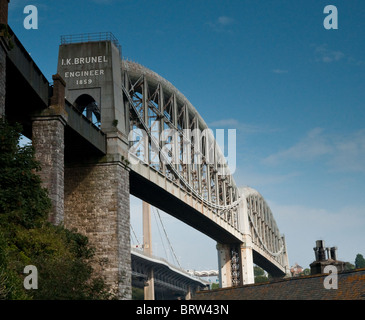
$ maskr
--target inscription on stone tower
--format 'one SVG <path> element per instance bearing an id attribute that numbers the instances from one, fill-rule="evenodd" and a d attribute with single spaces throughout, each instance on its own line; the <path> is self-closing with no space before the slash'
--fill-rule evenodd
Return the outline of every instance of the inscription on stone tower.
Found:
<path id="1" fill-rule="evenodd" d="M 75 66 L 82 65 L 84 70 L 70 71 L 64 71 L 63 77 L 66 79 L 73 78 L 74 84 L 79 85 L 84 85 L 89 84 L 87 85 L 93 84 L 95 77 L 105 76 L 105 71 L 104 67 L 108 64 L 108 57 L 104 56 L 83 57 L 79 57 L 67 58 L 66 59 L 62 58 L 60 62 L 62 66 Z"/>
<path id="2" fill-rule="evenodd" d="M 89 43 L 77 44 L 70 44 L 60 47 L 58 67 L 58 72 L 63 78 L 66 81 L 68 90 L 95 87 L 100 87 L 104 86 L 107 80 L 111 78 L 112 74 L 111 69 L 111 60 L 112 62 L 110 43 L 104 42 L 95 43 L 94 41 Z"/>
<path id="3" fill-rule="evenodd" d="M 97 41 L 83 41 L 89 39 L 89 35 L 86 33 L 80 42 L 72 41 L 76 38 L 66 36 L 62 39 L 62 43 L 59 48 L 58 67 L 58 74 L 63 78 L 66 83 L 65 98 L 82 112 L 86 112 L 86 116 L 95 122 L 93 116 L 87 115 L 93 111 L 100 126 L 105 133 L 118 131 L 124 138 L 127 142 L 127 134 L 129 118 L 129 114 L 124 105 L 122 93 L 122 81 L 121 58 L 120 46 L 114 41 L 109 40 L 109 35 L 106 35 L 105 40 L 101 39 Z"/>

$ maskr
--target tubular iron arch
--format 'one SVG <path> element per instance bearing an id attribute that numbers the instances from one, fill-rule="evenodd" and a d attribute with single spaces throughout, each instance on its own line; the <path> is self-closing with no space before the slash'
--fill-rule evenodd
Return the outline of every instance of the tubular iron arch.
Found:
<path id="1" fill-rule="evenodd" d="M 212 212 L 211 218 L 218 217 L 226 223 L 237 236 L 237 243 L 244 242 L 244 231 L 242 225 L 245 219 L 240 208 L 242 204 L 246 208 L 250 233 L 257 263 L 270 268 L 285 270 L 288 266 L 284 237 L 280 235 L 275 219 L 268 205 L 264 199 L 256 190 L 249 188 L 239 189 L 225 161 L 224 155 L 219 147 L 213 134 L 192 104 L 169 82 L 154 72 L 136 63 L 128 61 L 122 61 L 124 99 L 130 110 L 130 128 L 133 136 L 129 141 L 131 150 L 138 145 L 143 147 L 133 156 L 140 160 L 137 165 L 146 167 L 162 176 L 188 196 L 195 199 L 202 204 L 201 212 L 207 211 Z"/>
<path id="2" fill-rule="evenodd" d="M 122 65 L 124 100 L 130 111 L 130 128 L 133 133 L 129 141 L 131 150 L 138 145 L 144 147 L 132 156 L 140 160 L 137 165 L 146 167 L 162 176 L 179 189 L 187 196 L 197 200 L 201 205 L 201 212 L 211 212 L 211 219 L 220 218 L 216 222 L 223 220 L 237 238 L 237 243 L 244 242 L 244 215 L 240 207 L 246 208 L 250 233 L 257 263 L 272 268 L 282 270 L 278 273 L 284 274 L 288 264 L 284 238 L 280 233 L 272 213 L 264 198 L 255 190 L 250 188 L 239 189 L 225 161 L 224 155 L 219 147 L 213 134 L 192 104 L 169 82 L 154 72 L 136 63 L 123 60 Z"/>
<path id="3" fill-rule="evenodd" d="M 136 134 L 130 142 L 131 148 L 145 138 L 144 151 L 139 153 L 145 164 L 164 175 L 187 192 L 203 202 L 206 207 L 221 215 L 233 226 L 238 230 L 238 219 L 237 210 L 240 200 L 239 193 L 233 177 L 230 173 L 223 154 L 217 144 L 213 134 L 196 110 L 180 92 L 162 77 L 138 64 L 123 60 L 124 80 L 124 85 L 123 89 L 126 100 L 130 108 L 130 130 L 136 130 Z M 167 136 L 169 132 L 174 135 L 173 139 Z"/>
<path id="4" fill-rule="evenodd" d="M 255 251 L 263 252 L 282 266 L 288 267 L 288 262 L 287 257 L 285 240 L 284 235 L 281 235 L 273 214 L 269 206 L 261 194 L 256 190 L 250 187 L 246 187 L 241 189 L 245 199 L 249 224 L 250 232 Z"/>
<path id="5" fill-rule="evenodd" d="M 131 156 L 137 159 L 137 165 L 146 167 L 162 176 L 188 196 L 197 200 L 201 205 L 201 211 L 208 211 L 225 222 L 236 233 L 237 243 L 242 242 L 244 232 L 242 228 L 244 221 L 243 214 L 240 210 L 241 203 L 247 210 L 249 229 L 252 239 L 253 247 L 265 260 L 272 260 L 276 267 L 282 268 L 287 266 L 285 243 L 284 237 L 280 235 L 279 231 L 272 213 L 264 198 L 255 190 L 250 188 L 239 189 L 228 167 L 223 153 L 219 147 L 213 134 L 192 104 L 169 82 L 154 72 L 136 63 L 123 60 L 122 67 L 124 100 L 130 111 L 130 127 L 132 134 L 129 140 L 129 147 L 138 151 Z"/>

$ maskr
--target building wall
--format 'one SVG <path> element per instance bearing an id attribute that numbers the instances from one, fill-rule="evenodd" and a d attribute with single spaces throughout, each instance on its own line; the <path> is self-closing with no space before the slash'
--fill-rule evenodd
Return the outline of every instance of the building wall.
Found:
<path id="1" fill-rule="evenodd" d="M 91 165 L 65 167 L 65 216 L 64 221 L 65 227 L 71 229 L 75 228 L 79 232 L 87 236 L 91 246 L 95 248 L 95 255 L 94 268 L 104 276 L 107 283 L 120 292 L 122 299 L 131 299 L 131 269 L 130 236 L 129 197 L 129 172 L 118 162 L 102 163 Z"/>

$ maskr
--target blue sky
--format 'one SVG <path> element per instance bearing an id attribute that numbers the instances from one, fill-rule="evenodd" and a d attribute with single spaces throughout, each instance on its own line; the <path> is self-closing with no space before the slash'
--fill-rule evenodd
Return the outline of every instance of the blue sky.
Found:
<path id="1" fill-rule="evenodd" d="M 268 201 L 281 231 L 286 237 L 290 264 L 298 263 L 306 268 L 313 261 L 315 240 L 324 239 L 328 246 L 338 246 L 339 259 L 353 262 L 357 253 L 365 254 L 365 124 L 365 2 L 360 0 L 334 1 L 311 0 L 229 1 L 205 0 L 163 1 L 149 0 L 37 1 L 11 0 L 9 14 L 10 25 L 48 79 L 56 72 L 60 35 L 105 31 L 111 31 L 120 41 L 123 55 L 155 71 L 175 85 L 194 105 L 211 128 L 237 128 L 237 167 L 235 178 L 238 185 L 255 187 Z M 215 242 L 168 216 L 163 215 L 168 233 L 183 266 L 196 269 L 217 269 Z M 25 30 L 23 9 L 26 4 L 37 5 L 40 24 L 38 30 Z M 324 7 L 330 4 L 338 8 L 338 30 L 327 30 L 323 27 Z M 138 224 L 142 206 L 133 198 L 132 203 L 132 223 L 137 233 L 142 233 Z M 157 254 L 163 253 L 156 230 L 154 240 Z"/>

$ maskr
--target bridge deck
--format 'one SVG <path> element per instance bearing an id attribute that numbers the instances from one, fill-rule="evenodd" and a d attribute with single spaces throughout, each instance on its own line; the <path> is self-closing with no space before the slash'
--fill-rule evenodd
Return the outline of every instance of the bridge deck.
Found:
<path id="1" fill-rule="evenodd" d="M 197 200 L 179 190 L 180 188 L 172 182 L 166 181 L 166 178 L 161 176 L 162 182 L 158 183 L 152 179 L 148 179 L 145 174 L 143 175 L 135 171 L 131 171 L 130 176 L 130 192 L 135 196 L 145 201 L 171 215 L 200 231 L 220 243 L 238 243 L 242 241 L 240 232 L 229 227 L 221 218 L 217 216 L 213 219 L 202 212 L 198 209 L 203 207 L 201 203 Z M 149 172 L 149 175 L 153 175 L 160 176 L 159 172 Z M 190 205 L 189 200 L 197 205 Z M 179 193 L 185 194 L 179 198 Z M 146 167 L 146 171 L 153 170 Z M 167 189 L 165 184 L 169 184 Z"/>
<path id="2" fill-rule="evenodd" d="M 154 270 L 154 277 L 155 289 L 157 296 L 171 299 L 177 296 L 186 295 L 190 289 L 194 291 L 197 289 L 201 290 L 209 286 L 209 282 L 192 275 L 186 271 L 174 266 L 165 260 L 161 258 L 149 255 L 140 250 L 131 247 L 132 261 L 132 280 L 133 286 L 143 288 L 145 280 L 147 279 L 147 271 L 151 268 Z"/>

